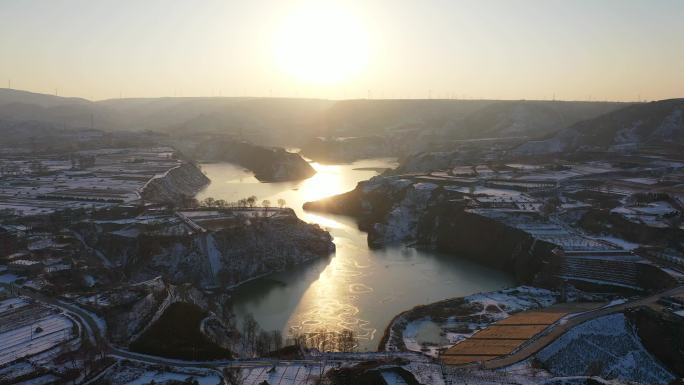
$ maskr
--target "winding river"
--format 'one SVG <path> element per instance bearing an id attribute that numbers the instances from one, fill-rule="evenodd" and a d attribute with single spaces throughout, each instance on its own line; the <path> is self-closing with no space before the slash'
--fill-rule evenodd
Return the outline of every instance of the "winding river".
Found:
<path id="1" fill-rule="evenodd" d="M 396 166 L 392 159 L 372 159 L 346 164 L 327 165 L 312 163 L 318 174 L 300 182 L 261 183 L 248 171 L 228 163 L 203 164 L 202 169 L 211 180 L 211 184 L 198 194 L 197 199 L 208 197 L 235 201 L 254 194 L 260 202 L 267 199 L 274 203 L 282 197 L 304 221 L 317 223 L 332 233 L 337 249 L 335 255 L 249 282 L 237 288 L 234 293 L 234 310 L 237 317 L 251 312 L 264 330 L 281 329 L 286 336 L 291 329 L 306 332 L 321 330 L 333 331 L 348 328 L 353 329 L 358 337 L 360 350 L 375 350 L 385 328 L 395 315 L 416 305 L 478 292 L 496 290 L 513 285 L 513 280 L 509 275 L 457 257 L 408 247 L 392 247 L 381 250 L 368 249 L 365 233 L 359 230 L 352 218 L 316 213 L 304 212 L 302 203 L 352 190 L 359 181 L 368 179 L 378 174 L 378 169 Z"/>

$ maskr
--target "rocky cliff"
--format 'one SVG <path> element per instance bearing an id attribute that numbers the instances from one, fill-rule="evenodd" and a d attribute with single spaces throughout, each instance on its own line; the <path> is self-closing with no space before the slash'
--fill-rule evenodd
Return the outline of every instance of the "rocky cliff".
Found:
<path id="1" fill-rule="evenodd" d="M 199 190 L 211 181 L 192 163 L 182 163 L 181 165 L 153 178 L 145 184 L 140 193 L 141 197 L 147 201 L 164 203 L 169 202 L 180 202 L 183 198 L 194 196 Z"/>
<path id="2" fill-rule="evenodd" d="M 214 162 L 229 162 L 237 164 L 254 172 L 256 178 L 261 181 L 268 182 L 299 180 L 308 178 L 315 174 L 315 170 L 298 154 L 289 152 L 279 147 L 266 147 L 244 142 L 218 138 L 213 138 L 199 142 L 185 150 L 195 159 Z"/>
<path id="3" fill-rule="evenodd" d="M 212 319 L 212 335 L 220 336 L 231 332 L 230 327 L 220 320 L 230 318 L 230 309 L 222 304 L 226 302 L 222 295 L 211 298 L 189 285 L 178 286 L 169 284 L 159 277 L 137 285 L 121 286 L 110 290 L 102 291 L 90 297 L 82 297 L 80 301 L 82 306 L 102 317 L 106 324 L 108 338 L 117 345 L 125 346 L 138 338 L 153 324 L 161 317 L 171 304 L 181 302 L 195 305 L 209 313 L 208 321 Z M 220 345 L 225 342 L 220 339 L 210 338 Z"/>
<path id="4" fill-rule="evenodd" d="M 331 235 L 316 225 L 308 224 L 298 219 L 292 210 L 287 209 L 266 217 L 257 212 L 250 216 L 245 213 L 232 213 L 229 209 L 223 218 L 212 223 L 210 231 L 197 225 L 189 226 L 187 218 L 169 213 L 142 215 L 138 218 L 123 220 L 100 220 L 80 223 L 75 229 L 91 247 L 97 250 L 132 281 L 142 281 L 159 276 L 174 284 L 190 283 L 199 287 L 229 287 L 268 273 L 331 254 L 334 250 Z"/>
<path id="5" fill-rule="evenodd" d="M 438 250 L 471 259 L 513 273 L 521 283 L 541 282 L 541 273 L 553 245 L 536 241 L 524 232 L 492 219 L 468 212 L 463 203 L 454 198 L 452 194 L 436 184 L 428 183 L 415 183 L 411 180 L 388 176 L 380 176 L 361 183 L 351 192 L 319 201 L 306 203 L 304 209 L 356 216 L 361 229 L 368 232 L 368 246 L 379 248 L 391 244 L 411 244 L 434 247 Z"/>

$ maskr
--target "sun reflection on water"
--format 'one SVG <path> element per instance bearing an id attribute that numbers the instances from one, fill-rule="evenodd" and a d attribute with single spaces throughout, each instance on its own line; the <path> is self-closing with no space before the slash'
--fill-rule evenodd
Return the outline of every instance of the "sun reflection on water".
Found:
<path id="1" fill-rule="evenodd" d="M 355 303 L 359 296 L 372 292 L 373 288 L 363 283 L 356 281 L 365 275 L 363 266 L 355 263 L 354 258 L 346 258 L 338 254 L 305 292 L 297 308 L 288 322 L 293 331 L 300 333 L 309 333 L 322 331 L 331 332 L 339 332 L 343 330 L 352 330 L 358 339 L 372 340 L 377 329 L 369 326 L 370 322 L 359 317 L 360 310 Z"/>
<path id="2" fill-rule="evenodd" d="M 265 330 L 280 328 L 286 336 L 291 330 L 301 333 L 328 331 L 354 330 L 361 349 L 373 349 L 377 348 L 376 331 L 384 328 L 394 315 L 416 305 L 434 300 L 504 287 L 511 282 L 506 275 L 450 258 L 441 258 L 432 253 L 409 248 L 388 248 L 384 250 L 372 250 L 368 248 L 365 233 L 359 230 L 355 221 L 350 218 L 304 211 L 301 206 L 306 202 L 320 199 L 352 190 L 358 182 L 378 175 L 371 168 L 392 165 L 386 159 L 365 161 L 342 165 L 311 164 L 318 172 L 312 177 L 300 182 L 260 183 L 249 172 L 230 164 L 207 164 L 202 167 L 213 182 L 196 198 L 212 197 L 234 201 L 252 195 L 275 202 L 282 198 L 306 222 L 319 224 L 333 235 L 336 246 L 336 253 L 329 258 L 315 261 L 308 265 L 275 274 L 267 279 L 251 283 L 234 295 L 234 309 L 238 317 L 251 312 Z"/>
<path id="3" fill-rule="evenodd" d="M 345 192 L 341 174 L 341 167 L 338 165 L 323 165 L 312 161 L 311 166 L 316 170 L 316 174 L 310 178 L 302 181 L 299 187 L 299 191 L 303 200 L 307 201 L 312 201 L 317 200 L 344 192 Z"/>

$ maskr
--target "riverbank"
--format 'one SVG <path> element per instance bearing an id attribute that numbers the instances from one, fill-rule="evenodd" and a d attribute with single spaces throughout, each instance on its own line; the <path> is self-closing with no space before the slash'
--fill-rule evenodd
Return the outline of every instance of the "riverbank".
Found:
<path id="1" fill-rule="evenodd" d="M 514 285 L 514 281 L 509 274 L 464 259 L 427 249 L 398 246 L 390 246 L 384 249 L 372 249 L 368 247 L 366 233 L 360 230 L 355 218 L 305 211 L 302 207 L 304 202 L 320 199 L 354 189 L 358 182 L 367 180 L 378 174 L 368 169 L 385 169 L 395 166 L 395 159 L 370 159 L 349 164 L 312 164 L 318 173 L 309 179 L 296 182 L 261 183 L 250 172 L 231 164 L 223 163 L 202 164 L 202 169 L 213 182 L 197 195 L 198 200 L 211 197 L 232 202 L 251 195 L 258 196 L 257 201 L 268 200 L 273 203 L 283 198 L 303 221 L 317 224 L 330 233 L 336 246 L 336 253 L 331 258 L 320 258 L 308 263 L 276 272 L 264 278 L 254 280 L 236 289 L 232 298 L 237 319 L 251 313 L 263 328 L 269 330 L 279 329 L 286 336 L 294 329 L 300 333 L 313 332 L 319 329 L 333 330 L 352 329 L 358 338 L 359 350 L 375 350 L 382 331 L 394 315 L 418 304 L 485 291 L 497 290 Z"/>
<path id="2" fill-rule="evenodd" d="M 557 293 L 544 289 L 527 286 L 520 286 L 493 292 L 480 293 L 462 297 L 457 297 L 414 307 L 395 316 L 386 328 L 378 346 L 379 351 L 413 351 L 436 357 L 440 351 L 472 335 L 476 332 L 495 322 L 508 317 L 512 314 L 525 310 L 545 308 L 556 303 Z"/>

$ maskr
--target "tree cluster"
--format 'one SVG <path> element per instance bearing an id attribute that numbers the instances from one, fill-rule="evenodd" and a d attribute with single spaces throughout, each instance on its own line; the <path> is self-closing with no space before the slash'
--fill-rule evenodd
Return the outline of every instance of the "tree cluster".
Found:
<path id="1" fill-rule="evenodd" d="M 322 352 L 352 352 L 356 350 L 357 346 L 356 336 L 353 330 L 347 329 L 340 331 L 332 331 L 324 329 L 315 330 L 317 331 L 301 334 L 292 331 L 292 344 L 302 349 L 315 349 Z"/>
<path id="2" fill-rule="evenodd" d="M 283 346 L 283 340 L 282 333 L 278 330 L 267 331 L 262 329 L 258 323 L 254 318 L 252 314 L 248 313 L 242 318 L 240 338 L 242 352 L 244 356 L 254 357 L 255 356 L 264 356 L 272 352 L 280 350 Z"/>
<path id="3" fill-rule="evenodd" d="M 257 197 L 253 195 L 234 202 L 229 202 L 223 199 L 216 199 L 212 197 L 208 197 L 195 204 L 190 204 L 187 206 L 196 206 L 208 208 L 253 208 L 257 207 Z M 266 209 L 271 207 L 272 202 L 266 199 L 261 202 L 261 206 Z M 281 198 L 277 200 L 277 204 L 281 209 L 286 205 L 286 201 Z"/>

